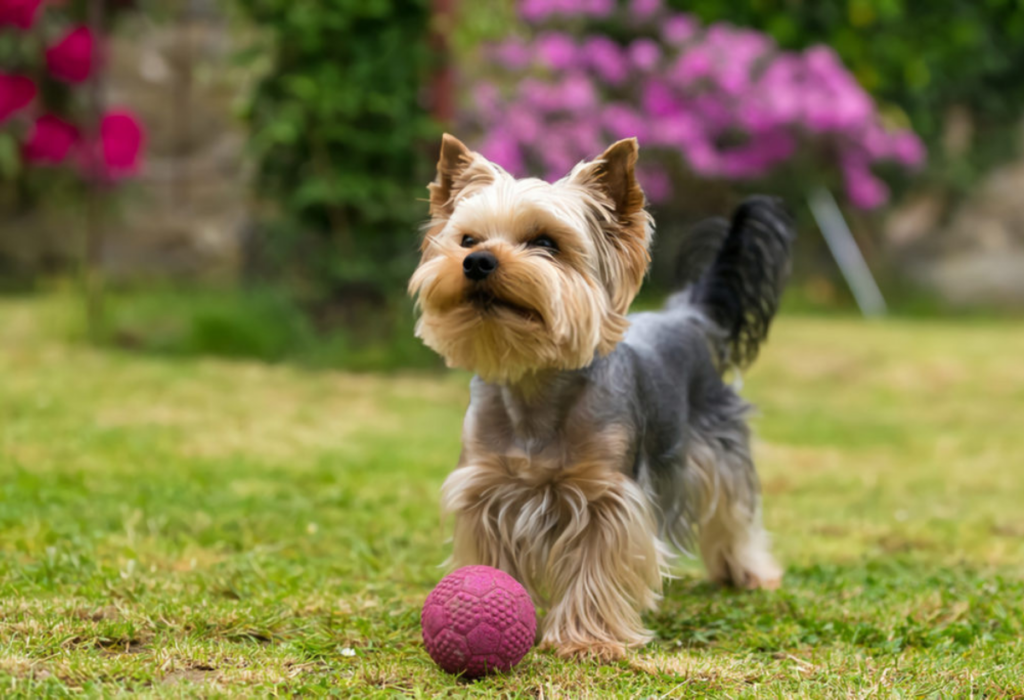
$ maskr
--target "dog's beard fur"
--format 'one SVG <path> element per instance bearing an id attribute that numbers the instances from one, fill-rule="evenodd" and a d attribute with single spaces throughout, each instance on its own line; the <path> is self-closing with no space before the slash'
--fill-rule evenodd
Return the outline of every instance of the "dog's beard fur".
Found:
<path id="1" fill-rule="evenodd" d="M 513 384 L 532 372 L 581 368 L 592 363 L 595 354 L 608 354 L 621 339 L 628 324 L 624 315 L 640 286 L 648 264 L 653 223 L 643 208 L 644 198 L 631 173 L 636 156 L 635 142 L 619 142 L 594 162 L 581 164 L 554 185 L 535 179 L 518 180 L 452 138 L 446 136 L 436 182 L 431 185 L 431 218 L 423 244 L 421 264 L 410 281 L 410 292 L 417 297 L 420 315 L 416 334 L 452 366 L 474 371 L 487 381 Z M 485 250 L 498 258 L 498 269 L 483 282 L 468 281 L 463 272 L 463 260 L 470 252 Z M 559 246 L 556 253 L 528 246 L 539 235 L 549 236 Z M 478 241 L 470 248 L 461 245 L 464 235 Z"/>

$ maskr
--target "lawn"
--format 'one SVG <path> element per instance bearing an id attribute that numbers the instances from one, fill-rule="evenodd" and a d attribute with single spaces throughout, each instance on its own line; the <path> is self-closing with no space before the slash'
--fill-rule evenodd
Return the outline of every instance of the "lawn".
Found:
<path id="1" fill-rule="evenodd" d="M 56 304 L 40 299 L 0 301 L 0 696 L 140 693 L 156 696 L 287 694 L 567 697 L 650 696 L 1024 696 L 1024 326 L 1005 321 L 892 321 L 783 317 L 744 391 L 761 406 L 756 451 L 764 482 L 766 518 L 787 571 L 782 591 L 739 593 L 707 585 L 697 564 L 684 561 L 659 612 L 648 617 L 657 641 L 615 665 L 569 662 L 532 651 L 514 673 L 469 684 L 441 673 L 427 657 L 420 639 L 419 606 L 442 572 L 447 533 L 437 514 L 438 486 L 456 460 L 467 378 L 460 374 L 355 375 L 279 365 L 143 355 L 91 348 L 67 340 Z"/>

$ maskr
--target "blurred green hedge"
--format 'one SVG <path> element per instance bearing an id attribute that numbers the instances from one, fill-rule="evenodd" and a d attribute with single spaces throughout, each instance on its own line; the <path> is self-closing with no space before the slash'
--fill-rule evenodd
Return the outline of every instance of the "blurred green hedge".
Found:
<path id="1" fill-rule="evenodd" d="M 833 47 L 867 90 L 877 98 L 896 121 L 907 120 L 930 146 L 932 161 L 927 177 L 960 190 L 971 185 L 978 175 L 1017 151 L 1024 106 L 1024 3 L 1019 0 L 736 0 L 726 3 L 716 0 L 668 0 L 670 5 L 708 21 L 721 20 L 769 32 L 783 47 L 795 49 L 822 42 Z M 947 114 L 954 105 L 968 110 L 974 123 L 974 145 L 965 153 L 946 154 L 941 146 Z"/>
<path id="2" fill-rule="evenodd" d="M 257 25 L 271 45 L 254 48 L 272 55 L 270 69 L 254 91 L 246 114 L 251 128 L 251 148 L 257 162 L 256 193 L 273 207 L 261 220 L 261 260 L 303 297 L 314 299 L 343 289 L 347 285 L 406 274 L 416 246 L 415 228 L 423 214 L 421 200 L 430 176 L 425 144 L 436 134 L 424 105 L 424 86 L 432 68 L 429 47 L 430 0 L 236 0 L 247 18 Z"/>

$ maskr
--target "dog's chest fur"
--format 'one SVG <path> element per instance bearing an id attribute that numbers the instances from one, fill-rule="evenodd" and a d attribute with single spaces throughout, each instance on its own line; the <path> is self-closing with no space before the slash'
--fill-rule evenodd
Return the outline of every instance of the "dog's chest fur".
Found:
<path id="1" fill-rule="evenodd" d="M 475 381 L 472 390 L 472 402 L 465 422 L 463 440 L 464 447 L 463 462 L 494 462 L 501 465 L 505 475 L 536 486 L 559 481 L 586 472 L 606 471 L 627 474 L 631 467 L 635 443 L 625 425 L 602 413 L 598 405 L 599 400 L 585 372 L 577 372 L 538 379 L 536 386 L 516 390 Z"/>

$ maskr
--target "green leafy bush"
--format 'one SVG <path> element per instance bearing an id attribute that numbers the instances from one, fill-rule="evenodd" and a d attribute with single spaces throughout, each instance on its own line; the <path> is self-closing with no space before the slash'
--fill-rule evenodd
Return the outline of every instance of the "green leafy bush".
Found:
<path id="1" fill-rule="evenodd" d="M 423 103 L 432 60 L 428 42 L 429 0 L 237 0 L 245 14 L 269 39 L 270 69 L 254 91 L 246 114 L 252 130 L 251 145 L 258 164 L 256 182 L 258 194 L 274 207 L 263 223 L 266 260 L 306 299 L 323 298 L 350 283 L 371 280 L 388 286 L 412 268 L 416 225 L 425 212 L 420 202 L 431 171 L 426 142 L 436 133 Z"/>
<path id="2" fill-rule="evenodd" d="M 233 291 L 187 287 L 153 287 L 113 292 L 110 301 L 109 344 L 134 351 L 172 357 L 208 356 L 290 363 L 305 367 L 376 371 L 411 367 L 431 368 L 440 366 L 439 359 L 413 336 L 411 302 L 396 303 L 360 324 L 357 331 L 334 324 L 327 328 L 319 327 L 316 319 L 297 306 L 291 292 L 271 287 L 259 287 Z"/>

